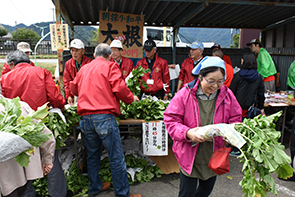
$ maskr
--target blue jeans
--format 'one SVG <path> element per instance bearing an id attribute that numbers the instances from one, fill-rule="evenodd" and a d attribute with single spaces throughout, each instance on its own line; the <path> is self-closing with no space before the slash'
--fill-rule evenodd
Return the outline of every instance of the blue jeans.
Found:
<path id="1" fill-rule="evenodd" d="M 210 195 L 212 191 L 215 184 L 216 178 L 216 176 L 212 177 L 207 180 L 200 180 L 202 179 L 188 177 L 186 176 L 180 171 L 180 184 L 179 197 L 206 197 Z M 198 183 L 198 181 L 199 182 L 199 186 Z"/>
<path id="2" fill-rule="evenodd" d="M 89 194 L 95 194 L 99 193 L 102 187 L 102 183 L 99 177 L 99 171 L 101 158 L 102 146 L 103 144 L 109 156 L 114 191 L 116 197 L 130 197 L 129 185 L 126 168 L 125 158 L 123 152 L 120 135 L 119 129 L 117 125 L 115 116 L 108 114 L 94 114 L 92 115 L 88 115 L 82 116 L 80 122 L 80 126 L 82 133 L 82 137 L 84 141 L 86 146 L 87 158 L 87 163 L 88 177 L 90 182 L 89 189 Z"/>

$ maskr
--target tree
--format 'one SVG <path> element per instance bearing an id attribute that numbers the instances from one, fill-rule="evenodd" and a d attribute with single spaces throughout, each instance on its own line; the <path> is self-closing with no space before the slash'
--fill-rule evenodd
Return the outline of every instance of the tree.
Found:
<path id="1" fill-rule="evenodd" d="M 8 34 L 9 31 L 5 28 L 0 27 L 0 36 L 2 41 L 2 37 Z"/>
<path id="2" fill-rule="evenodd" d="M 92 34 L 92 41 L 98 44 L 99 40 L 99 27 L 98 30 L 97 28 L 95 32 L 95 30 L 91 30 Z"/>
<path id="3" fill-rule="evenodd" d="M 18 28 L 17 30 L 12 33 L 12 39 L 15 40 L 26 40 L 30 39 L 34 40 L 38 40 L 42 37 L 40 36 L 34 31 L 30 29 L 24 28 Z"/>
<path id="4" fill-rule="evenodd" d="M 8 34 L 9 31 L 5 28 L 0 27 L 0 32 L 1 42 L 3 43 L 2 37 Z"/>
<path id="5" fill-rule="evenodd" d="M 233 37 L 233 46 L 231 47 L 235 48 L 238 48 L 239 46 L 239 40 L 240 34 L 235 34 Z"/>

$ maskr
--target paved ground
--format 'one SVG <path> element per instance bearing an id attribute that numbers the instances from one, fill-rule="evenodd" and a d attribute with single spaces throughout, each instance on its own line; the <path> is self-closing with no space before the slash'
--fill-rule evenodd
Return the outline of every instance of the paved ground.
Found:
<path id="1" fill-rule="evenodd" d="M 141 193 L 145 197 L 178 197 L 179 181 L 179 174 L 174 173 L 174 174 L 165 175 L 160 178 L 155 178 L 148 182 L 139 184 L 131 185 L 130 188 L 131 193 Z M 230 156 L 230 172 L 224 175 L 218 176 L 214 189 L 210 197 L 242 197 L 243 195 L 242 188 L 239 183 L 244 175 L 240 172 L 242 165 L 237 158 Z M 277 197 L 295 197 L 295 182 L 290 182 L 282 181 L 277 178 L 275 174 L 272 174 L 275 180 L 278 193 Z M 114 197 L 114 192 L 110 190 L 107 190 L 98 195 L 100 197 Z M 270 193 L 266 196 L 275 197 L 276 195 Z M 286 149 L 286 153 L 289 154 L 289 149 Z M 232 176 L 232 179 L 227 178 Z"/>

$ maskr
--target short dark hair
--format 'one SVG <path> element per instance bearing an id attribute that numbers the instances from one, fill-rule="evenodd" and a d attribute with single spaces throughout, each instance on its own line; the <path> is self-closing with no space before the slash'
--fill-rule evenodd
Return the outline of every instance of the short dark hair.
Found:
<path id="1" fill-rule="evenodd" d="M 257 63 L 255 55 L 252 53 L 248 53 L 244 54 L 242 58 L 244 61 L 242 65 L 241 64 L 241 69 L 253 69 L 257 70 Z"/>
<path id="2" fill-rule="evenodd" d="M 214 72 L 220 70 L 223 76 L 225 76 L 225 70 L 220 67 L 214 66 L 210 66 L 212 67 L 203 68 L 205 69 L 200 70 L 198 75 L 195 75 L 191 74 L 196 78 L 198 78 L 200 75 L 201 79 L 202 79 L 202 78 L 207 76 L 209 73 Z"/>

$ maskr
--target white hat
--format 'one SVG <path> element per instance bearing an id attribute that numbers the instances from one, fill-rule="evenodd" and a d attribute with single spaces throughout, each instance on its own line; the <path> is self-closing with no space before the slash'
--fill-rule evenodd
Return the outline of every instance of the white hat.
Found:
<path id="1" fill-rule="evenodd" d="M 122 44 L 120 40 L 113 40 L 110 45 L 111 49 L 113 47 L 123 49 L 123 48 Z"/>
<path id="2" fill-rule="evenodd" d="M 23 51 L 24 53 L 28 52 L 32 52 L 32 49 L 31 51 L 29 43 L 25 42 L 21 42 L 17 44 L 17 49 Z"/>
<path id="3" fill-rule="evenodd" d="M 84 43 L 79 39 L 75 39 L 70 42 L 70 47 L 69 48 L 84 49 Z"/>

